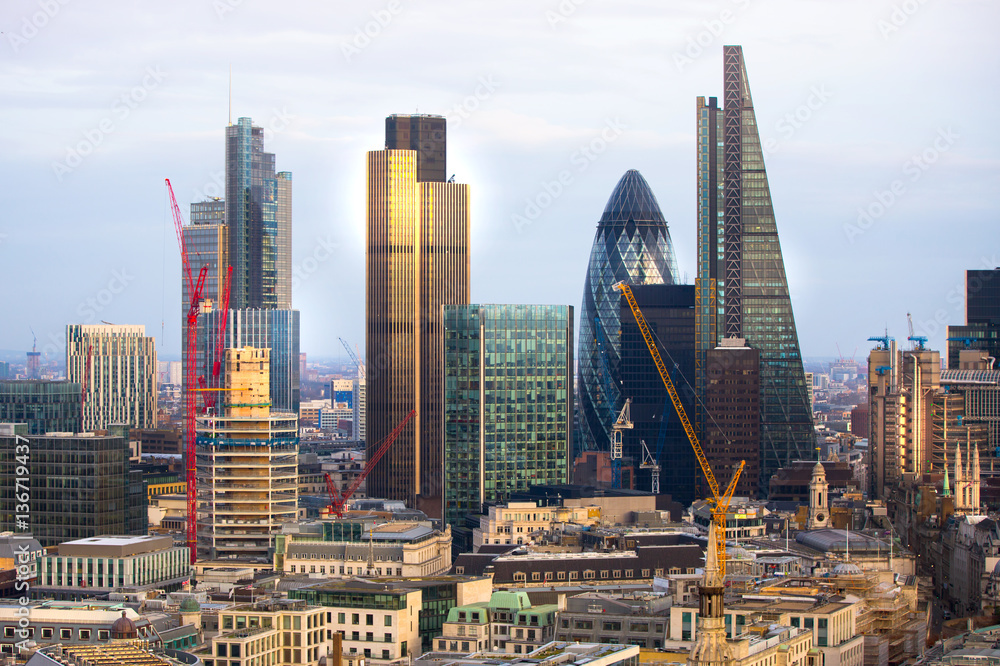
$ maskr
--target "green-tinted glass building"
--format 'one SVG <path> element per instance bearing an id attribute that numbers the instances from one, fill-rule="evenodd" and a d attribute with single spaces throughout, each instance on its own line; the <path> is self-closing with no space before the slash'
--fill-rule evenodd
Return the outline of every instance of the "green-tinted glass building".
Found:
<path id="1" fill-rule="evenodd" d="M 699 392 L 705 394 L 707 353 L 723 338 L 745 339 L 748 346 L 760 351 L 760 489 L 766 493 L 768 480 L 779 468 L 795 460 L 812 457 L 815 438 L 802 361 L 757 124 L 741 46 L 724 46 L 724 106 L 720 108 L 716 98 L 698 98 L 698 275 L 696 285 L 696 373 Z M 704 415 L 698 414 L 698 423 L 704 426 Z"/>
<path id="2" fill-rule="evenodd" d="M 573 390 L 573 306 L 543 305 L 444 305 L 444 520 L 458 525 L 467 513 L 480 513 L 483 503 L 505 501 L 512 492 L 527 490 L 531 485 L 567 483 L 568 455 L 572 440 Z"/>
<path id="3" fill-rule="evenodd" d="M 52 432 L 79 432 L 81 428 L 81 387 L 79 383 L 66 381 L 26 380 L 0 381 L 0 423 L 27 423 L 29 434 L 36 435 Z"/>
<path id="4" fill-rule="evenodd" d="M 46 548 L 65 541 L 102 535 L 146 535 L 148 501 L 140 470 L 130 471 L 129 435 L 127 427 L 112 425 L 107 435 L 65 433 L 42 436 L 0 434 L 0 447 L 12 453 L 0 462 L 0 530 L 24 532 L 24 527 L 15 521 L 20 512 L 15 492 L 19 466 L 14 454 L 18 445 L 27 446 L 28 530 Z M 22 485 L 16 492 L 24 493 Z"/>

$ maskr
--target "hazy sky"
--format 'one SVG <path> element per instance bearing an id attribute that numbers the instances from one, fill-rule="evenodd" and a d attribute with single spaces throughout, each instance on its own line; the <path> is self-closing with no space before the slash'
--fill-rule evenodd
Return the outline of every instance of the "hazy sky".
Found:
<path id="1" fill-rule="evenodd" d="M 346 1 L 182 0 L 172 1 L 4 0 L 0 9 L 0 75 L 5 123 L 0 131 L 0 258 L 2 267 L 0 349 L 30 349 L 32 325 L 42 348 L 61 359 L 65 323 L 144 323 L 166 356 L 180 353 L 180 261 L 162 179 L 171 178 L 186 217 L 189 203 L 221 192 L 228 81 L 232 66 L 232 117 L 248 116 L 269 130 L 266 149 L 277 154 L 277 169 L 293 172 L 295 306 L 302 311 L 302 350 L 312 355 L 340 355 L 338 335 L 364 346 L 364 152 L 383 147 L 384 117 L 392 113 L 436 113 L 449 117 L 448 171 L 472 187 L 472 300 L 476 302 L 579 304 L 596 223 L 618 178 L 633 167 L 647 178 L 669 223 L 680 271 L 693 281 L 695 270 L 695 97 L 722 95 L 722 44 L 743 44 L 759 126 L 769 150 L 766 162 L 802 350 L 806 356 L 867 353 L 866 338 L 884 330 L 905 339 L 907 311 L 936 348 L 944 346 L 944 324 L 964 322 L 964 269 L 1000 266 L 997 97 L 1000 56 L 994 44 L 1000 6 L 995 0 L 642 0 Z"/>

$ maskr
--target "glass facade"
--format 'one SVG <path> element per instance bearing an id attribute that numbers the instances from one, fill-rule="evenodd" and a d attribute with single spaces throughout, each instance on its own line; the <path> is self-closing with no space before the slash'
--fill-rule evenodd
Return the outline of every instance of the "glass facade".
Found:
<path id="1" fill-rule="evenodd" d="M 621 362 L 615 378 L 624 396 L 632 398 L 630 413 L 634 428 L 625 431 L 623 439 L 623 465 L 634 467 L 636 480 L 635 489 L 646 491 L 651 490 L 651 471 L 638 468 L 642 460 L 641 442 L 645 441 L 650 451 L 660 464 L 660 490 L 685 506 L 696 499 L 695 484 L 699 472 L 693 450 L 626 299 L 621 297 L 620 306 L 621 334 Z M 687 413 L 691 414 L 695 403 L 693 391 L 686 385 L 694 377 L 694 287 L 690 285 L 639 285 L 631 289 L 650 329 L 660 344 L 660 351 Z"/>
<path id="2" fill-rule="evenodd" d="M 698 208 L 699 214 L 698 325 L 698 384 L 704 389 L 706 353 L 723 337 L 745 338 L 749 346 L 760 351 L 760 385 L 761 445 L 759 486 L 766 494 L 768 480 L 781 466 L 813 455 L 814 441 L 812 415 L 759 135 L 741 46 L 724 46 L 724 109 L 719 109 L 715 99 L 698 99 Z"/>
<path id="3" fill-rule="evenodd" d="M 226 324 L 223 348 L 257 347 L 270 349 L 270 394 L 273 411 L 298 413 L 300 401 L 300 385 L 299 344 L 300 318 L 298 310 L 258 309 L 230 310 Z M 217 354 L 217 334 L 206 335 L 205 331 L 218 332 L 220 311 L 212 311 L 199 317 L 199 359 L 204 359 L 198 369 L 198 373 L 205 376 L 208 387 L 221 388 L 225 377 L 225 353 L 220 360 L 221 366 L 218 378 L 213 381 L 212 372 Z"/>
<path id="4" fill-rule="evenodd" d="M 192 203 L 190 210 L 191 223 L 183 228 L 184 237 L 192 273 L 192 278 L 196 280 L 199 273 L 203 266 L 208 265 L 203 292 L 203 299 L 211 299 L 214 308 L 218 308 L 221 300 L 221 286 L 220 275 L 224 281 L 225 269 L 229 264 L 228 255 L 228 228 L 225 224 L 225 202 L 219 199 L 213 199 L 202 202 Z M 189 286 L 186 277 L 182 275 L 182 289 L 181 330 L 182 350 L 187 350 L 187 316 L 190 300 Z M 202 345 L 197 345 L 197 368 L 204 368 Z M 186 362 L 186 356 L 182 353 L 182 363 Z M 181 376 L 186 379 L 186 368 Z M 196 374 L 202 373 L 196 370 Z"/>
<path id="5" fill-rule="evenodd" d="M 445 519 L 456 526 L 464 523 L 465 514 L 481 512 L 483 502 L 504 502 L 514 492 L 527 490 L 529 486 L 567 483 L 569 446 L 572 440 L 573 307 L 569 306 L 524 305 L 474 305 L 444 306 L 444 485 Z"/>
<path id="6" fill-rule="evenodd" d="M 138 477 L 130 476 L 129 465 L 130 446 L 127 431 L 106 436 L 73 436 L 67 435 L 27 436 L 30 455 L 28 482 L 30 493 L 29 530 L 43 547 L 55 546 L 64 541 L 101 535 L 130 534 L 146 534 L 148 501 L 141 485 L 141 471 Z M 12 454 L 0 462 L 0 529 L 14 531 L 15 514 L 24 512 L 16 510 L 15 480 L 25 475 L 17 473 L 18 463 Z M 11 436 L 0 436 L 0 445 L 7 451 L 14 452 L 16 445 L 26 443 Z M 136 479 L 139 483 L 138 493 L 134 492 Z"/>
<path id="7" fill-rule="evenodd" d="M 50 432 L 79 432 L 81 428 L 81 388 L 79 383 L 63 381 L 24 380 L 0 381 L 0 423 L 23 423 L 28 425 L 28 433 L 38 435 Z"/>
<path id="8" fill-rule="evenodd" d="M 263 152 L 264 129 L 253 125 L 251 118 L 239 118 L 237 124 L 226 127 L 226 222 L 229 227 L 228 252 L 233 271 L 230 306 L 236 308 L 291 308 L 291 174 L 287 172 L 275 173 L 275 154 Z"/>
<path id="9" fill-rule="evenodd" d="M 579 338 L 579 393 L 581 404 L 581 446 L 587 450 L 609 450 L 610 430 L 622 403 L 619 389 L 611 379 L 619 369 L 620 293 L 612 288 L 615 283 L 626 280 L 630 285 L 657 284 L 676 284 L 679 276 L 668 227 L 653 193 L 639 171 L 630 170 L 620 179 L 607 203 L 598 225 L 586 275 Z"/>
<path id="10" fill-rule="evenodd" d="M 962 326 L 949 326 L 947 330 L 948 346 L 948 368 L 959 369 L 959 352 L 966 348 L 984 350 L 989 357 L 1000 358 L 1000 268 L 989 270 L 966 270 L 966 324 Z"/>

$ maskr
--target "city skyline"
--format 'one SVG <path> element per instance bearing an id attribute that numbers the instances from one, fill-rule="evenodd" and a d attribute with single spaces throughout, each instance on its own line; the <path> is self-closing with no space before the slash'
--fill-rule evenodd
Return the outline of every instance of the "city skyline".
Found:
<path id="1" fill-rule="evenodd" d="M 371 3 L 336 12 L 316 4 L 308 30 L 301 16 L 266 18 L 246 2 L 199 7 L 205 25 L 192 29 L 181 16 L 159 15 L 163 31 L 190 30 L 179 44 L 144 39 L 148 32 L 114 34 L 125 14 L 64 6 L 28 39 L 21 17 L 30 24 L 37 4 L 14 2 L 1 75 L 14 94 L 8 150 L 0 161 L 9 216 L 0 229 L 0 253 L 16 275 L 29 276 L 40 300 L 16 296 L 21 280 L 4 284 L 6 301 L 24 304 L 0 333 L 0 349 L 29 350 L 31 325 L 49 362 L 62 356 L 61 333 L 66 323 L 122 322 L 146 325 L 164 359 L 178 357 L 181 342 L 171 314 L 179 308 L 179 262 L 163 200 L 162 177 L 174 179 L 182 209 L 207 195 L 223 196 L 224 143 L 217 129 L 228 120 L 228 65 L 233 62 L 233 117 L 250 116 L 265 128 L 267 149 L 280 156 L 280 168 L 295 172 L 294 307 L 305 311 L 302 348 L 312 356 L 339 355 L 336 336 L 363 344 L 363 290 L 330 288 L 362 273 L 364 151 L 380 144 L 378 119 L 410 108 L 447 115 L 455 147 L 447 169 L 478 188 L 472 207 L 472 302 L 578 303 L 598 206 L 621 173 L 634 167 L 646 176 L 670 225 L 683 283 L 695 277 L 694 139 L 690 110 L 696 95 L 717 92 L 723 44 L 742 44 L 747 57 L 803 355 L 835 356 L 837 342 L 846 356 L 882 329 L 905 339 L 907 311 L 932 347 L 944 350 L 945 325 L 964 323 L 964 270 L 1000 265 L 988 243 L 959 242 L 941 233 L 942 221 L 956 218 L 970 238 L 987 237 L 997 206 L 989 197 L 996 173 L 997 132 L 979 121 L 968 101 L 998 58 L 973 38 L 999 10 L 985 3 L 940 7 L 928 3 L 909 14 L 891 4 L 690 4 L 665 10 L 652 4 L 568 3 L 572 11 L 517 2 L 498 10 L 492 26 L 460 35 L 432 25 L 444 5 L 421 8 Z M 109 67 L 97 50 L 74 53 L 74 71 L 65 69 L 63 47 L 80 28 L 126 55 Z M 408 62 L 393 72 L 400 53 L 418 43 L 447 60 L 446 68 L 416 77 Z M 301 50 L 289 60 L 253 57 L 236 35 Z M 78 265 L 74 281 L 37 267 L 41 258 Z M 879 283 L 904 290 L 890 310 L 870 286 Z M 483 17 L 472 7 L 455 11 L 454 25 L 470 27 Z M 912 256 L 930 257 L 936 248 L 934 271 L 909 271 Z M 320 73 L 304 66 L 318 53 L 332 66 Z M 860 110 L 895 105 L 907 113 L 863 114 Z M 511 275 L 508 256 L 522 256 L 521 271 Z M 219 33 L 211 47 L 196 43 L 209 31 Z M 372 95 L 354 96 L 363 83 L 373 85 Z M 985 89 L 976 105 L 988 104 L 995 92 Z M 373 76 L 391 71 L 385 82 L 371 84 Z M 607 20 L 620 30 L 598 32 Z M 560 94 L 539 87 L 554 81 Z M 460 47 L 469 57 L 449 58 Z"/>

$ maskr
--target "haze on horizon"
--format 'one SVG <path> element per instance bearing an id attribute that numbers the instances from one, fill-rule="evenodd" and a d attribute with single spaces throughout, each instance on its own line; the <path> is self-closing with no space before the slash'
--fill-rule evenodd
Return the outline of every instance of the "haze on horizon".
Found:
<path id="1" fill-rule="evenodd" d="M 741 44 L 744 49 L 803 356 L 866 355 L 866 338 L 884 331 L 905 339 L 907 311 L 932 348 L 944 350 L 945 325 L 964 323 L 964 270 L 1000 266 L 996 229 L 1000 131 L 985 117 L 999 93 L 993 84 L 1000 57 L 990 44 L 1000 5 L 986 0 L 686 1 L 518 0 L 503 3 L 385 0 L 338 4 L 307 0 L 280 6 L 260 0 L 183 0 L 165 5 L 111 0 L 94 6 L 63 0 L 8 0 L 0 17 L 0 82 L 7 93 L 0 157 L 0 259 L 4 267 L 0 349 L 30 349 L 32 326 L 49 358 L 62 359 L 66 323 L 144 323 L 164 356 L 180 355 L 180 261 L 162 179 L 170 177 L 186 217 L 190 202 L 223 194 L 224 127 L 229 120 L 229 73 L 232 66 L 232 120 L 245 115 L 269 130 L 265 149 L 276 154 L 277 169 L 293 173 L 294 303 L 302 312 L 302 350 L 313 356 L 340 356 L 339 337 L 364 346 L 364 153 L 383 146 L 384 117 L 393 113 L 433 113 L 448 116 L 448 170 L 472 188 L 472 302 L 570 304 L 579 310 L 594 229 L 614 185 L 627 169 L 637 168 L 651 185 L 670 227 L 681 275 L 695 275 L 695 97 L 722 95 L 722 44 Z"/>

